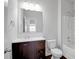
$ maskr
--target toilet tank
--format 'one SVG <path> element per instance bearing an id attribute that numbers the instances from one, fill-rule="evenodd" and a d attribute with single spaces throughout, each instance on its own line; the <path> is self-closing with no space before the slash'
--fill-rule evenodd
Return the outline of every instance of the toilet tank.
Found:
<path id="1" fill-rule="evenodd" d="M 56 47 L 56 39 L 51 39 L 53 40 L 46 40 L 48 48 L 52 49 Z"/>

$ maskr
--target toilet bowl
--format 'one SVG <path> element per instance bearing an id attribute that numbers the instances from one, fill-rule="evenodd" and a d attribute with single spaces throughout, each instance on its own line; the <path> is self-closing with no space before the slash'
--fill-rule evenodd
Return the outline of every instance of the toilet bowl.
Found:
<path id="1" fill-rule="evenodd" d="M 62 55 L 62 51 L 56 47 L 56 40 L 47 40 L 48 48 L 50 49 L 52 56 L 52 58 L 50 59 L 60 59 L 60 58 Z"/>
<path id="2" fill-rule="evenodd" d="M 52 49 L 51 50 L 51 51 L 53 59 L 60 59 L 60 58 L 62 55 L 62 51 L 60 49 L 56 48 Z M 51 57 L 51 59 L 52 59 L 52 58 Z"/>

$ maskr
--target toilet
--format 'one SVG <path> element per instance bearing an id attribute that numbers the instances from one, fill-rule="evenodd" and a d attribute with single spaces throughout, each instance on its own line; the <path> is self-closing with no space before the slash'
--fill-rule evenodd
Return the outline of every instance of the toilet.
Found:
<path id="1" fill-rule="evenodd" d="M 56 40 L 47 40 L 48 47 L 50 50 L 52 55 L 51 59 L 60 59 L 60 58 L 62 55 L 62 51 L 58 48 L 56 46 Z"/>

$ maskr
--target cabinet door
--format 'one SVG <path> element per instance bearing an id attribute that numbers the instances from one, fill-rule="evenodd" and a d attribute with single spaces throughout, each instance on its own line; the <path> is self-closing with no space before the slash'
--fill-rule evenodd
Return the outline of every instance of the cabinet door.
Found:
<path id="1" fill-rule="evenodd" d="M 24 59 L 37 59 L 36 56 L 36 50 L 35 43 L 33 42 L 29 42 L 31 43 L 25 43 L 20 45 L 19 48 L 20 46 L 20 51 L 23 56 L 21 57 Z"/>
<path id="2" fill-rule="evenodd" d="M 45 41 L 43 39 L 42 41 L 38 41 L 36 45 L 38 46 L 36 47 L 37 49 L 38 54 L 40 59 L 45 59 Z"/>
<path id="3" fill-rule="evenodd" d="M 31 46 L 29 42 L 25 43 L 16 43 L 12 44 L 12 51 L 13 59 L 30 59 L 30 55 L 32 57 L 31 51 L 31 49 L 32 51 Z"/>
<path id="4" fill-rule="evenodd" d="M 13 59 L 45 59 L 45 42 L 43 41 L 32 41 L 34 42 L 30 42 L 18 43 L 12 44 L 12 51 Z"/>

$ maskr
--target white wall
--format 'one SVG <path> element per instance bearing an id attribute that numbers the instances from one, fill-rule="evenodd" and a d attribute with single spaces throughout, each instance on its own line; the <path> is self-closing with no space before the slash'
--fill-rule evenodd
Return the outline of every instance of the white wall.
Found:
<path id="1" fill-rule="evenodd" d="M 43 29 L 44 33 L 44 34 L 47 39 L 57 39 L 57 24 L 58 18 L 57 20 L 58 16 L 58 0 L 44 0 L 43 5 L 42 3 L 43 11 L 43 16 L 44 24 L 44 28 L 43 26 L 44 30 Z"/>
<path id="2" fill-rule="evenodd" d="M 4 26 L 5 30 L 3 31 L 5 31 L 4 35 L 5 33 L 4 42 L 4 49 L 6 49 L 6 48 L 10 50 L 12 48 L 11 44 L 13 39 L 14 40 L 17 39 L 17 0 L 9 0 L 8 2 L 8 6 L 4 7 Z M 11 59 L 11 53 L 8 53 L 4 55 L 5 57 L 3 58 L 7 59 Z M 13 20 L 15 24 L 14 23 L 14 27 L 11 26 L 10 21 Z"/>
<path id="3" fill-rule="evenodd" d="M 10 48 L 9 43 L 10 45 L 9 41 L 8 36 L 7 34 L 8 34 L 7 30 L 8 26 L 7 27 L 8 17 L 8 6 L 6 2 L 6 5 L 4 7 L 4 51 L 6 48 Z M 4 58 L 6 59 L 10 59 L 11 58 L 10 53 L 6 53 L 8 54 L 4 54 Z"/>
<path id="4" fill-rule="evenodd" d="M 5 47 L 3 48 L 7 47 L 5 45 L 6 45 L 8 41 L 7 36 L 7 22 L 8 18 L 7 20 L 8 16 L 7 13 L 8 15 L 8 7 L 6 6 L 4 6 L 4 37 L 5 41 L 4 39 L 4 45 Z"/>
<path id="5" fill-rule="evenodd" d="M 4 13 L 5 12 L 4 18 L 5 24 L 4 23 L 5 31 L 5 50 L 6 48 L 11 49 L 11 44 L 12 40 L 18 39 L 17 38 L 17 0 L 9 0 L 8 3 L 8 7 L 5 7 Z M 10 23 L 11 19 L 13 22 L 14 20 L 14 28 Z"/>

